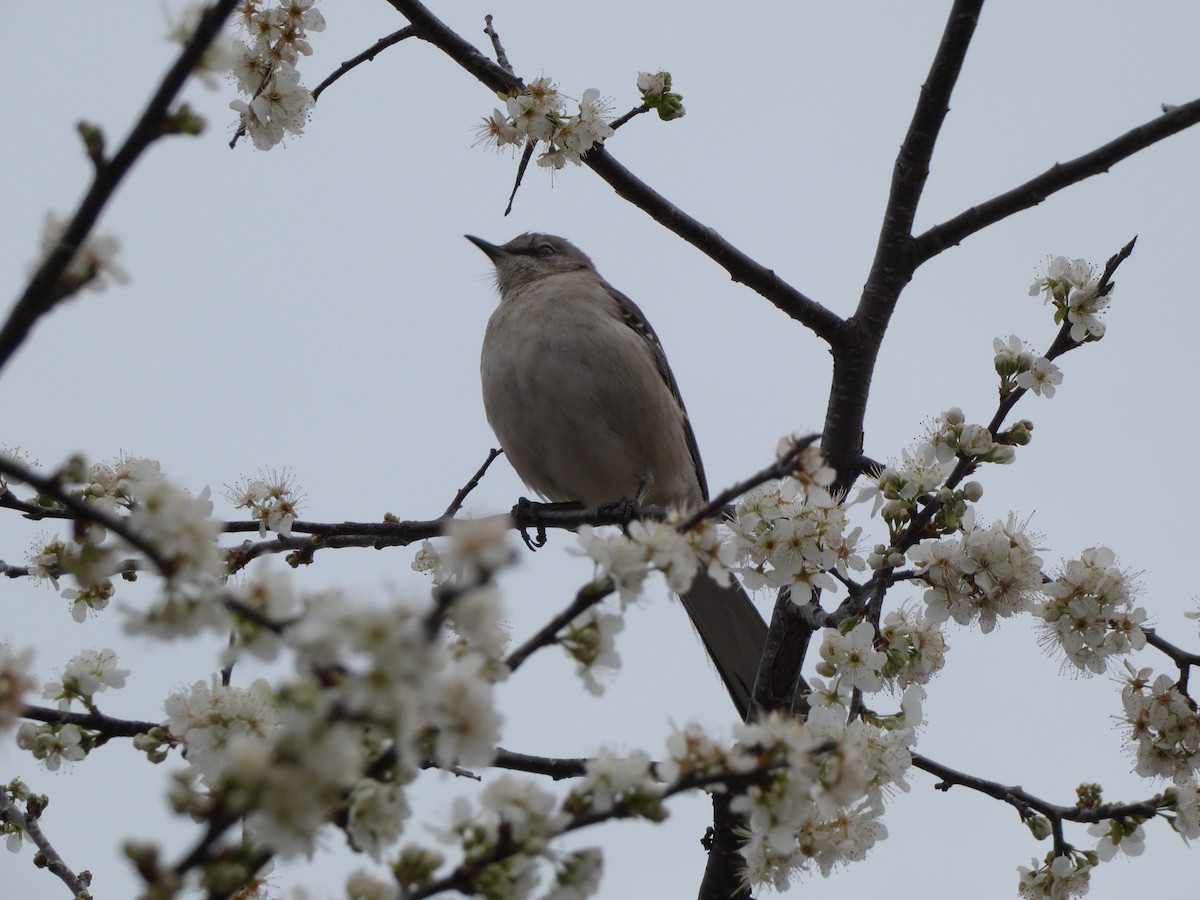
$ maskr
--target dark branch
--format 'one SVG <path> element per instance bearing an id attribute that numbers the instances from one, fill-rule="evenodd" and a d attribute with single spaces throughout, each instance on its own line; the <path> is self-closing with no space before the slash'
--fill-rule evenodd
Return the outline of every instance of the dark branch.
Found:
<path id="1" fill-rule="evenodd" d="M 27 337 L 38 318 L 50 311 L 63 296 L 60 286 L 60 280 L 118 186 L 140 156 L 153 142 L 167 133 L 168 109 L 239 0 L 218 0 L 201 15 L 196 29 L 163 79 L 127 139 L 109 161 L 96 160 L 94 177 L 89 189 L 55 247 L 38 268 L 0 331 L 0 367 L 4 366 Z"/>
<path id="2" fill-rule="evenodd" d="M 322 92 L 350 71 L 363 63 L 372 61 L 380 52 L 415 34 L 411 27 L 405 27 L 379 40 L 369 48 L 351 59 L 344 62 L 311 92 L 314 100 L 318 100 Z"/>
<path id="3" fill-rule="evenodd" d="M 35 706 L 24 706 L 21 712 L 21 717 L 50 724 L 73 724 L 90 731 L 98 732 L 107 738 L 122 737 L 132 737 L 163 727 L 162 723 L 118 719 L 95 712 L 80 713 Z"/>
<path id="4" fill-rule="evenodd" d="M 1055 805 L 1034 795 L 1017 786 L 1008 786 L 954 770 L 919 754 L 913 753 L 913 766 L 940 778 L 935 788 L 945 792 L 955 785 L 962 786 L 1010 804 L 1020 813 L 1023 820 L 1036 811 L 1054 821 L 1069 821 L 1083 823 L 1092 823 L 1113 819 L 1136 817 L 1148 819 L 1157 815 L 1161 794 L 1137 803 L 1104 805 L 1095 807 Z"/>
<path id="5" fill-rule="evenodd" d="M 619 195 L 705 254 L 729 273 L 733 281 L 746 285 L 793 319 L 801 323 L 830 344 L 837 344 L 842 338 L 844 321 L 831 311 L 802 293 L 778 277 L 774 271 L 762 265 L 721 237 L 716 231 L 684 212 L 624 167 L 602 146 L 596 145 L 583 157 L 583 161 Z"/>
<path id="6" fill-rule="evenodd" d="M 492 463 L 503 451 L 499 449 L 491 449 L 487 458 L 465 486 L 459 490 L 442 516 L 443 519 L 453 518 L 457 514 L 466 498 L 478 485 Z"/>
<path id="7" fill-rule="evenodd" d="M 1011 190 L 978 205 L 930 229 L 915 239 L 915 256 L 918 264 L 925 261 L 988 226 L 1038 204 L 1060 190 L 1098 174 L 1106 172 L 1115 164 L 1160 141 L 1200 122 L 1200 98 L 1178 106 L 1100 147 L 1065 163 L 1057 163 L 1045 172 Z"/>
<path id="8" fill-rule="evenodd" d="M 600 145 L 584 155 L 583 160 L 620 195 L 703 252 L 728 271 L 734 280 L 749 287 L 829 342 L 836 341 L 843 322 L 838 316 L 784 282 L 770 270 L 755 261 L 722 238 L 713 230 L 685 213 L 622 166 Z M 524 83 L 509 71 L 484 56 L 415 0 L 389 0 L 392 6 L 407 18 L 417 30 L 417 36 L 436 46 L 490 89 L 499 93 L 524 90 Z"/>
<path id="9" fill-rule="evenodd" d="M 46 478 L 27 468 L 4 454 L 0 454 L 0 473 L 13 479 L 30 485 L 38 490 L 41 494 L 58 502 L 73 514 L 71 518 L 99 525 L 119 536 L 150 559 L 161 574 L 170 577 L 172 565 L 152 543 L 129 527 L 121 517 L 110 514 L 67 491 L 60 482 L 52 478 Z"/>
<path id="10" fill-rule="evenodd" d="M 501 748 L 497 748 L 496 756 L 492 763 L 494 767 L 535 774 L 546 775 L 556 780 L 579 777 L 586 774 L 587 758 L 551 758 L 518 753 Z"/>
<path id="11" fill-rule="evenodd" d="M 533 653 L 543 647 L 557 643 L 557 635 L 560 630 L 568 625 L 578 616 L 613 592 L 615 587 L 611 579 L 607 578 L 600 581 L 589 584 L 580 589 L 572 603 L 506 658 L 505 665 L 513 672 Z"/>

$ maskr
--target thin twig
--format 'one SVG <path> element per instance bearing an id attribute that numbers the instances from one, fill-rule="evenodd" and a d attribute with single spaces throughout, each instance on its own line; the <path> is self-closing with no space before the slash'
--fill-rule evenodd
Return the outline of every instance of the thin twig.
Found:
<path id="1" fill-rule="evenodd" d="M 704 520 L 720 513 L 731 503 L 755 488 L 767 482 L 781 478 L 793 472 L 796 459 L 820 437 L 816 434 L 812 434 L 795 441 L 791 448 L 775 462 L 746 479 L 738 482 L 722 491 L 705 505 L 687 517 L 678 527 L 678 531 L 685 533 Z"/>
<path id="2" fill-rule="evenodd" d="M 7 790 L 0 789 L 0 818 L 9 821 L 28 837 L 38 849 L 42 862 L 38 863 L 46 868 L 66 885 L 76 897 L 89 897 L 90 879 L 85 880 L 73 872 L 67 865 L 41 829 L 36 815 L 22 813 L 11 799 Z"/>
<path id="3" fill-rule="evenodd" d="M 503 453 L 502 449 L 494 448 L 489 451 L 488 457 L 471 478 L 457 493 L 450 504 L 442 515 L 442 519 L 452 519 L 461 508 L 463 503 L 472 490 L 476 488 L 492 463 L 497 457 Z"/>
<path id="4" fill-rule="evenodd" d="M 496 54 L 497 63 L 508 72 L 512 73 L 513 69 L 504 49 L 499 36 L 493 26 L 493 16 L 489 14 L 485 16 L 485 26 L 484 33 L 488 35 L 490 39 Z"/>
<path id="5" fill-rule="evenodd" d="M 585 611 L 615 591 L 615 585 L 609 577 L 600 581 L 589 584 L 581 588 L 570 605 L 552 619 L 547 624 L 507 657 L 504 664 L 513 672 L 522 665 L 527 658 L 539 649 L 557 643 L 557 633 Z"/>
<path id="6" fill-rule="evenodd" d="M 311 92 L 314 102 L 319 99 L 322 92 L 350 71 L 363 63 L 373 61 L 377 55 L 385 49 L 415 35 L 415 31 L 412 26 L 407 26 L 379 40 L 366 50 L 343 63 Z"/>

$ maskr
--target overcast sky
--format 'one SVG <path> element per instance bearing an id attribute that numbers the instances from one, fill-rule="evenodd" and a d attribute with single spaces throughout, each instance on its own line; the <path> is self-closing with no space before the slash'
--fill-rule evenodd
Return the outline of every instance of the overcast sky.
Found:
<path id="1" fill-rule="evenodd" d="M 124 452 L 155 458 L 182 485 L 215 492 L 264 466 L 290 467 L 307 496 L 304 518 L 328 521 L 436 517 L 494 444 L 480 403 L 477 352 L 494 299 L 488 262 L 461 234 L 502 242 L 527 229 L 563 234 L 589 253 L 606 279 L 638 301 L 660 335 L 680 383 L 715 490 L 762 467 L 782 433 L 820 430 L 829 382 L 828 352 L 818 340 L 623 200 L 586 169 L 528 172 L 511 216 L 503 217 L 516 161 L 472 146 L 474 126 L 498 101 L 434 48 L 404 41 L 323 94 L 305 134 L 269 152 L 228 148 L 233 90 L 186 92 L 211 125 L 203 137 L 163 140 L 138 164 L 99 224 L 120 238 L 130 285 L 84 295 L 46 317 L 0 376 L 1 444 L 20 446 L 50 469 L 75 452 L 102 461 Z M 1139 577 L 1154 624 L 1180 645 L 1196 648 L 1193 532 L 1198 248 L 1200 240 L 1200 130 L 1181 134 L 970 239 L 925 265 L 904 294 L 881 355 L 866 422 L 865 452 L 888 460 L 923 434 L 928 418 L 954 405 L 985 423 L 996 405 L 991 339 L 1015 333 L 1044 352 L 1055 332 L 1048 310 L 1026 290 L 1052 254 L 1102 261 L 1137 233 L 1137 253 L 1122 267 L 1105 338 L 1060 360 L 1065 380 L 1053 401 L 1028 396 L 1016 411 L 1037 426 L 1014 466 L 984 471 L 981 518 L 1030 517 L 1049 564 L 1104 543 Z M 673 124 L 642 116 L 608 143 L 613 155 L 668 198 L 839 315 L 853 311 L 874 250 L 893 163 L 950 3 L 484 3 L 461 0 L 432 8 L 483 50 L 483 15 L 491 12 L 519 75 L 549 75 L 572 97 L 596 86 L 621 113 L 635 104 L 638 70 L 669 69 L 689 114 Z M 1011 0 L 986 7 L 954 97 L 916 224 L 921 230 L 1131 129 L 1200 92 L 1200 6 L 1191 0 L 1142 4 L 1095 0 Z M 47 211 L 72 212 L 91 175 L 73 126 L 82 118 L 101 125 L 113 147 L 126 132 L 175 54 L 159 3 L 9 4 L 3 36 L 0 297 L 18 296 Z M 1112 679 L 1077 677 L 1040 649 L 1032 623 L 1020 620 L 986 636 L 951 625 L 947 666 L 931 685 L 919 750 L 942 763 L 1071 804 L 1078 781 L 1101 781 L 1107 800 L 1140 799 L 1164 787 L 1132 776 Z M 657 581 L 618 643 L 625 665 L 600 701 L 583 692 L 562 654 L 545 650 L 501 689 L 507 748 L 546 755 L 584 756 L 601 744 L 659 754 L 671 723 L 732 724 L 732 710 L 678 606 Z M 1015 897 L 1016 867 L 1045 854 L 1007 806 L 915 773 L 884 819 L 891 833 L 862 864 L 794 889 L 805 896 Z M 10 745 L 0 748 L 0 780 L 19 776 L 52 799 L 42 825 L 73 868 L 92 870 L 96 897 L 131 896 L 137 881 L 116 850 L 124 836 L 155 837 L 175 859 L 193 829 L 167 816 L 164 789 L 178 758 L 152 769 L 126 746 L 106 746 L 67 773 L 49 774 Z M 38 676 L 49 681 L 79 649 L 112 646 L 133 671 L 127 690 L 103 696 L 106 713 L 155 720 L 166 692 L 209 677 L 220 645 L 203 641 L 162 648 L 124 637 L 115 608 L 79 626 L 48 587 L 3 583 L 0 640 L 37 647 Z M 581 837 L 609 854 L 603 898 L 694 896 L 702 871 L 706 802 L 679 800 L 667 827 L 619 823 Z M 509 619 L 519 640 L 560 609 L 592 572 L 557 533 L 503 582 Z M 1162 821 L 1149 824 L 1146 855 L 1099 866 L 1089 897 L 1107 900 L 1194 884 L 1197 861 Z M 326 552 L 297 576 L 305 587 L 344 584 L 367 603 L 426 586 L 409 568 L 413 550 Z M 322 3 L 328 26 L 300 68 L 308 86 L 404 22 L 386 2 Z M 64 896 L 26 850 L 0 856 L 0 879 L 12 896 Z M 467 514 L 502 512 L 525 491 L 502 459 L 470 498 Z M 281 866 L 275 880 L 335 893 L 348 867 L 323 855 L 312 866 Z M 430 773 L 414 796 L 423 821 L 440 822 L 447 798 L 472 786 Z M 0 558 L 18 564 L 44 527 L 0 515 Z M 887 533 L 860 510 L 868 548 Z M 1136 662 L 1170 672 L 1167 659 L 1149 652 Z M 1082 826 L 1067 838 L 1092 846 Z"/>

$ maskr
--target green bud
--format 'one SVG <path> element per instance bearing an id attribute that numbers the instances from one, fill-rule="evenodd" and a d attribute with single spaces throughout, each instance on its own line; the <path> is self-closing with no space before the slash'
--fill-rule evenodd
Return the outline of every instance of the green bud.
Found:
<path id="1" fill-rule="evenodd" d="M 1050 820 L 1044 816 L 1030 816 L 1025 822 L 1026 825 L 1036 840 L 1044 840 L 1052 834 L 1052 826 Z"/>
<path id="2" fill-rule="evenodd" d="M 80 121 L 76 127 L 84 142 L 86 154 L 93 162 L 102 162 L 104 154 L 104 136 L 100 127 L 90 122 Z"/>

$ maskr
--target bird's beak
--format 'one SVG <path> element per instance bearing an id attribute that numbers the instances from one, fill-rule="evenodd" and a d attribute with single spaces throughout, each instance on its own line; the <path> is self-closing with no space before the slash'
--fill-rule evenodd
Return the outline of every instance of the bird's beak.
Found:
<path id="1" fill-rule="evenodd" d="M 494 264 L 498 263 L 500 259 L 508 255 L 506 250 L 502 247 L 493 244 L 478 237 L 471 235 L 464 235 L 464 237 L 478 247 L 481 251 L 485 253 Z"/>

